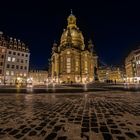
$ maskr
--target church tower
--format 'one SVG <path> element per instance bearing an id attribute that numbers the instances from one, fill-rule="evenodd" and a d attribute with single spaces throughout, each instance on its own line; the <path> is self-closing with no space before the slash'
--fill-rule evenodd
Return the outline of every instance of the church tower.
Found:
<path id="1" fill-rule="evenodd" d="M 71 12 L 67 19 L 67 27 L 62 33 L 59 45 L 58 46 L 55 42 L 53 45 L 52 49 L 51 66 L 51 76 L 52 82 L 61 83 L 86 83 L 91 82 L 95 80 L 94 75 L 95 66 L 97 69 L 97 58 L 98 58 L 94 50 L 94 46 L 92 43 L 92 41 L 89 41 L 87 47 L 84 46 L 86 46 L 84 40 L 83 34 L 82 33 L 77 26 L 76 21 L 77 19 L 73 13 Z"/>

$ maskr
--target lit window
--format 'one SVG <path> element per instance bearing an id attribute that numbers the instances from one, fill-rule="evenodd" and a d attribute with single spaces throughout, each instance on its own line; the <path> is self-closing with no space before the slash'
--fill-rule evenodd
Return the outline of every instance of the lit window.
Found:
<path id="1" fill-rule="evenodd" d="M 20 76 L 22 76 L 22 73 L 20 73 Z"/>
<path id="2" fill-rule="evenodd" d="M 85 62 L 85 73 L 89 72 L 88 71 L 88 65 L 86 60 Z"/>
<path id="3" fill-rule="evenodd" d="M 9 71 L 6 71 L 6 75 L 9 75 Z"/>
<path id="4" fill-rule="evenodd" d="M 11 73 L 12 77 L 14 74 L 14 72 L 12 70 Z"/>
<path id="5" fill-rule="evenodd" d="M 9 58 L 6 60 L 11 61 L 11 57 L 7 57 Z"/>
<path id="6" fill-rule="evenodd" d="M 67 54 L 70 54 L 70 51 L 67 51 Z"/>
<path id="7" fill-rule="evenodd" d="M 15 62 L 15 58 L 12 58 L 12 62 Z"/>
<path id="8" fill-rule="evenodd" d="M 70 73 L 71 71 L 71 58 L 67 58 L 66 69 L 67 69 L 67 73 Z"/>
<path id="9" fill-rule="evenodd" d="M 72 71 L 69 69 L 67 69 L 67 73 L 70 73 Z"/>
<path id="10" fill-rule="evenodd" d="M 24 77 L 26 77 L 26 73 L 24 73 Z"/>
<path id="11" fill-rule="evenodd" d="M 88 73 L 88 69 L 86 67 L 85 69 L 85 73 Z"/>
<path id="12" fill-rule="evenodd" d="M 76 61 L 76 71 L 78 71 L 78 67 L 79 65 L 78 61 Z"/>
<path id="13" fill-rule="evenodd" d="M 70 65 L 67 65 L 67 68 L 70 69 Z"/>
<path id="14" fill-rule="evenodd" d="M 67 63 L 70 63 L 71 59 L 69 58 L 67 58 Z"/>
<path id="15" fill-rule="evenodd" d="M 6 52 L 5 51 L 5 49 L 2 49 L 2 53 Z"/>

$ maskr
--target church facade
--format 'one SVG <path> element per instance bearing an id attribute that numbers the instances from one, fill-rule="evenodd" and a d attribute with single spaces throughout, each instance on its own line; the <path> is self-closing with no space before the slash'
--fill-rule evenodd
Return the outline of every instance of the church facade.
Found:
<path id="1" fill-rule="evenodd" d="M 92 82 L 95 80 L 97 72 L 97 65 L 98 67 L 97 61 L 98 57 L 95 52 L 94 49 L 94 45 L 93 45 L 91 40 L 89 41 L 88 42 L 87 46 L 85 45 L 84 38 L 81 31 L 79 29 L 76 24 L 76 17 L 71 13 L 67 19 L 68 24 L 66 30 L 65 28 L 61 36 L 60 43 L 58 46 L 55 42 L 53 45 L 52 50 L 52 54 L 50 62 L 51 72 L 51 78 L 53 82 L 60 83 L 87 83 Z"/>

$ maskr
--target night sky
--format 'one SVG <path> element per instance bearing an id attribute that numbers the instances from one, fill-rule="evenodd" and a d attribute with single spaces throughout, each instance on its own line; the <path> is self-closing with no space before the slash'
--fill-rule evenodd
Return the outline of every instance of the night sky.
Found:
<path id="1" fill-rule="evenodd" d="M 99 57 L 100 61 L 105 63 L 109 65 L 120 65 L 124 63 L 124 59 L 131 50 L 136 48 L 140 43 L 140 2 L 135 0 L 130 1 L 120 0 L 114 0 L 110 1 L 104 0 L 87 0 L 82 2 L 82 0 L 59 0 L 53 1 L 43 0 L 45 1 L 30 0 L 26 1 L 26 0 L 4 0 L 0 2 L 0 31 L 3 31 L 5 35 L 11 36 L 20 39 L 26 43 L 29 47 L 31 53 L 31 57 L 30 66 L 34 68 L 43 68 L 48 66 L 48 60 L 51 56 L 51 50 L 54 40 L 59 44 L 60 39 L 63 29 L 66 28 L 67 20 L 66 20 L 70 13 L 70 9 L 73 9 L 73 13 L 77 18 L 77 24 L 83 34 L 85 39 L 85 43 L 87 43 L 88 39 L 92 39 L 94 43 L 96 51 Z"/>

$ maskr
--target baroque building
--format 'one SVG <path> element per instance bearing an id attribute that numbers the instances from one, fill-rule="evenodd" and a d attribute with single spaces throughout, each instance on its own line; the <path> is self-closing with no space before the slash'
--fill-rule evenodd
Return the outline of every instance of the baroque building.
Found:
<path id="1" fill-rule="evenodd" d="M 52 56 L 50 61 L 51 67 L 51 78 L 53 82 L 60 83 L 86 83 L 91 82 L 95 80 L 97 76 L 97 66 L 98 68 L 97 60 L 98 58 L 95 52 L 94 47 L 91 40 L 89 41 L 87 46 L 85 45 L 84 38 L 82 33 L 79 29 L 76 24 L 76 17 L 71 13 L 67 19 L 68 24 L 66 30 L 65 28 L 61 36 L 60 43 L 58 46 L 55 42 L 53 45 L 52 50 Z"/>

